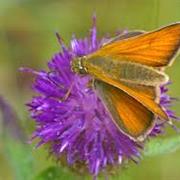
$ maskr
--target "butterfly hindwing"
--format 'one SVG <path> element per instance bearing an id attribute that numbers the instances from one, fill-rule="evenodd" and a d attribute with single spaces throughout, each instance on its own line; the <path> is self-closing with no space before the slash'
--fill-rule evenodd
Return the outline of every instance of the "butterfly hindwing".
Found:
<path id="1" fill-rule="evenodd" d="M 144 31 L 131 31 L 124 34 L 122 34 L 115 36 L 115 37 L 108 40 L 104 43 L 103 44 L 102 46 L 104 46 L 111 43 L 121 40 L 129 38 L 140 35 L 144 33 Z"/>
<path id="2" fill-rule="evenodd" d="M 144 139 L 150 130 L 152 129 L 154 122 L 155 115 L 138 101 L 123 91 L 119 89 L 101 81 L 97 80 L 95 80 L 94 87 L 95 85 L 95 89 L 105 106 L 109 112 L 114 122 L 119 129 L 132 138 L 136 140 L 144 140 Z M 152 89 L 150 89 L 148 94 L 152 94 Z"/>

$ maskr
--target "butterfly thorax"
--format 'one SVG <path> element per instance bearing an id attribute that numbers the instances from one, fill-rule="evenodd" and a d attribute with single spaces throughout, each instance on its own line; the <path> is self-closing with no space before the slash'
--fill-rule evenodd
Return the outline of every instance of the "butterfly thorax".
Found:
<path id="1" fill-rule="evenodd" d="M 86 56 L 82 56 L 84 57 L 78 57 L 71 62 L 71 68 L 73 72 L 80 74 L 87 74 L 87 68 L 85 67 L 85 63 L 84 65 L 86 58 L 87 60 Z"/>

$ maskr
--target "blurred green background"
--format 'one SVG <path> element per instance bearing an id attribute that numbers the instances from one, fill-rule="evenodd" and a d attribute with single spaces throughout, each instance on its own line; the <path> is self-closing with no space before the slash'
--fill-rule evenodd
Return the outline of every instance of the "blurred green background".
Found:
<path id="1" fill-rule="evenodd" d="M 96 12 L 99 37 L 103 36 L 107 32 L 112 33 L 118 29 L 136 29 L 151 30 L 170 23 L 176 22 L 180 20 L 180 0 L 90 0 L 22 0 L 0 0 L 0 94 L 7 101 L 8 101 L 15 110 L 18 116 L 18 120 L 24 128 L 29 137 L 33 129 L 34 123 L 29 120 L 27 109 L 24 105 L 32 96 L 30 85 L 33 79 L 31 75 L 20 73 L 17 68 L 24 66 L 39 69 L 47 69 L 46 65 L 47 61 L 51 58 L 54 53 L 59 51 L 59 47 L 55 35 L 55 31 L 59 32 L 67 44 L 74 32 L 78 37 L 84 37 L 88 32 L 91 25 L 91 18 L 93 13 Z M 4 127 L 2 121 L 0 121 L 0 180 L 28 179 L 25 177 L 15 177 L 13 168 L 21 169 L 24 162 L 21 164 L 21 158 L 28 162 L 33 162 L 35 167 L 31 173 L 35 175 L 50 165 L 54 165 L 53 161 L 47 159 L 47 154 L 45 148 L 41 148 L 37 150 L 32 149 L 34 145 L 27 145 L 27 153 L 23 154 L 15 150 L 14 140 L 4 136 Z M 119 173 L 120 175 L 113 179 L 144 180 L 156 179 L 161 180 L 180 180 L 180 150 L 175 152 L 152 157 L 144 157 L 139 165 L 132 164 L 128 169 Z M 180 57 L 175 60 L 174 66 L 167 70 L 173 83 L 170 87 L 169 94 L 176 97 L 180 97 Z M 167 128 L 167 133 L 160 138 L 165 138 L 171 136 L 175 136 L 177 133 L 170 128 Z M 175 103 L 174 109 L 180 116 L 180 103 Z M 60 180 L 69 179 L 73 179 L 66 174 Z M 15 152 L 12 156 L 16 163 L 12 162 L 11 157 L 8 153 Z M 11 128 L 7 129 L 10 135 Z M 44 177 L 44 179 L 50 179 L 50 177 Z M 120 176 L 125 173 L 125 177 Z M 29 154 L 32 156 L 28 159 Z"/>

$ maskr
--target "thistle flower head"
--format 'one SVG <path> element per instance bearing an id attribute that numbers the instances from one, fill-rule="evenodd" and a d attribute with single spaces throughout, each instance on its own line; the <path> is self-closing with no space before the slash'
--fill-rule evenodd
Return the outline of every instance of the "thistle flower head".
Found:
<path id="1" fill-rule="evenodd" d="M 49 144 L 50 151 L 58 160 L 65 156 L 65 158 L 69 166 L 77 166 L 87 170 L 95 177 L 97 176 L 99 172 L 105 170 L 109 167 L 117 166 L 122 164 L 125 159 L 136 161 L 140 156 L 140 150 L 144 145 L 140 144 L 132 140 L 117 129 L 102 103 L 92 89 L 88 87 L 88 83 L 92 78 L 89 76 L 79 76 L 71 71 L 71 62 L 74 58 L 91 53 L 99 48 L 106 40 L 106 38 L 97 40 L 97 34 L 95 21 L 95 17 L 93 20 L 93 26 L 88 37 L 81 39 L 77 39 L 74 35 L 72 39 L 70 47 L 66 47 L 58 35 L 62 50 L 54 55 L 52 59 L 48 63 L 49 71 L 36 71 L 28 69 L 23 69 L 26 71 L 30 71 L 36 75 L 35 81 L 33 87 L 34 91 L 36 91 L 38 95 L 32 98 L 31 102 L 28 104 L 32 117 L 36 123 L 36 127 L 33 136 L 40 140 L 37 146 L 44 144 Z M 164 85 L 161 89 L 161 105 L 165 107 L 170 118 L 176 118 L 173 112 L 168 109 L 172 99 L 166 94 L 167 89 Z M 162 132 L 162 125 L 156 125 L 150 134 L 150 136 L 156 136 Z"/>

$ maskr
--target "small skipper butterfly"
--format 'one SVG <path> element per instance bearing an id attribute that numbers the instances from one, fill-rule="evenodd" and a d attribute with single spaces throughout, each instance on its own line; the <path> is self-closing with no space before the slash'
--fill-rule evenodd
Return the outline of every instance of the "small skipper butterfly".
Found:
<path id="1" fill-rule="evenodd" d="M 117 127 L 132 139 L 136 141 L 140 141 L 145 139 L 147 135 L 152 129 L 158 117 L 164 121 L 171 122 L 168 117 L 164 109 L 160 105 L 160 86 L 168 82 L 168 77 L 164 72 L 165 68 L 171 65 L 177 55 L 180 48 L 180 23 L 175 23 L 151 32 L 138 31 L 130 32 L 126 34 L 118 36 L 110 40 L 95 52 L 86 56 L 80 57 L 72 61 L 72 70 L 77 73 L 82 74 L 88 74 L 92 76 L 93 80 L 93 87 L 102 101 Z"/>

